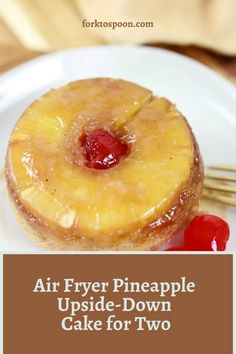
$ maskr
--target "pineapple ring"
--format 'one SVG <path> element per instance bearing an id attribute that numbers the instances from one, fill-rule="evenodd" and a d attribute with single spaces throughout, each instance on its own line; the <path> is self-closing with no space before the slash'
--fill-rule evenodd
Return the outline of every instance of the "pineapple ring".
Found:
<path id="1" fill-rule="evenodd" d="M 153 97 L 151 91 L 127 81 L 108 79 L 88 79 L 74 82 L 48 93 L 37 100 L 26 110 L 15 126 L 10 139 L 6 161 L 6 173 L 9 193 L 18 214 L 28 229 L 30 234 L 46 245 L 55 249 L 66 249 L 97 250 L 102 249 L 135 250 L 145 250 L 158 248 L 174 234 L 185 222 L 199 199 L 202 183 L 202 164 L 197 143 L 186 120 L 166 98 Z M 107 130 L 119 135 L 121 140 L 130 145 L 130 154 L 117 165 L 107 170 L 94 170 L 84 166 L 82 153 L 80 159 L 75 160 L 75 153 L 80 148 L 78 139 L 84 131 L 88 132 L 100 128 Z"/>

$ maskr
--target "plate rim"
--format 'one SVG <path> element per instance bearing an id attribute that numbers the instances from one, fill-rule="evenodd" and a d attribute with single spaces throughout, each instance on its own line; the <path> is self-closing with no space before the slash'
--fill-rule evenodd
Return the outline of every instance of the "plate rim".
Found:
<path id="1" fill-rule="evenodd" d="M 200 70 L 204 74 L 208 75 L 209 79 L 216 81 L 222 88 L 223 85 L 225 89 L 236 99 L 236 86 L 232 82 L 209 67 L 202 63 L 194 59 L 180 53 L 175 52 L 168 49 L 142 45 L 111 45 L 100 45 L 80 47 L 71 48 L 63 50 L 44 54 L 20 64 L 13 68 L 1 74 L 0 75 L 0 84 L 3 84 L 11 80 L 11 78 L 15 76 L 19 73 L 24 74 L 27 72 L 27 68 L 34 66 L 36 64 L 40 65 L 48 61 L 52 61 L 54 59 L 59 59 L 63 57 L 71 56 L 75 53 L 98 50 L 98 51 L 117 50 L 131 50 L 145 52 L 143 51 L 149 52 L 155 54 L 166 55 L 186 63 L 192 66 L 196 70 Z"/>

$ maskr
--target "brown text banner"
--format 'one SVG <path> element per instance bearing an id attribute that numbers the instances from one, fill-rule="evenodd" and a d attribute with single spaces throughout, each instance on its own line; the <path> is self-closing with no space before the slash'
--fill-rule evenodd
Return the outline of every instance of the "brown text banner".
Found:
<path id="1" fill-rule="evenodd" d="M 192 354 L 232 354 L 232 255 L 162 255 L 158 254 L 130 255 L 87 254 L 81 255 L 47 255 L 4 255 L 4 354 L 72 353 L 77 352 L 112 354 L 129 352 L 137 354 L 150 352 Z"/>

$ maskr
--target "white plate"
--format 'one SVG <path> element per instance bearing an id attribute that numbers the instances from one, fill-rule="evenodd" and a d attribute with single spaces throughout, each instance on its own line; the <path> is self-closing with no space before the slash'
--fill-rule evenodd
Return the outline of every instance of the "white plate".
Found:
<path id="1" fill-rule="evenodd" d="M 165 96 L 176 103 L 178 107 L 188 119 L 198 140 L 205 164 L 236 164 L 236 92 L 235 87 L 212 71 L 200 64 L 183 56 L 165 50 L 146 47 L 124 46 L 101 46 L 79 49 L 75 49 L 48 55 L 35 59 L 12 70 L 0 77 L 0 170 L 2 175 L 4 167 L 4 158 L 10 133 L 19 116 L 32 101 L 48 90 L 77 79 L 93 77 L 106 77 L 121 78 L 136 82 L 153 90 L 155 94 Z M 0 251 L 37 251 L 38 247 L 28 239 L 16 220 L 7 200 L 5 183 L 1 177 L 0 188 Z M 228 244 L 228 250 L 236 250 L 236 228 L 235 209 L 228 208 L 225 215 L 230 224 L 231 230 L 231 238 Z"/>

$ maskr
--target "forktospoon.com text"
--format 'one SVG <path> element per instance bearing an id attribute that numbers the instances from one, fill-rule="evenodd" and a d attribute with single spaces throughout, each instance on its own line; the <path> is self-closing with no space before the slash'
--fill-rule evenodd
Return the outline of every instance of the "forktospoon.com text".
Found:
<path id="1" fill-rule="evenodd" d="M 82 22 L 82 27 L 87 28 L 106 28 L 114 30 L 120 28 L 142 28 L 140 29 L 147 28 L 154 28 L 154 22 L 150 21 L 139 21 L 135 22 L 131 21 L 100 21 L 96 19 L 92 20 L 94 21 L 89 21 L 86 19 L 85 18 Z"/>

